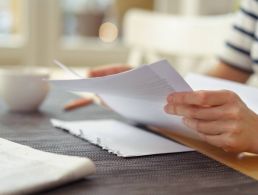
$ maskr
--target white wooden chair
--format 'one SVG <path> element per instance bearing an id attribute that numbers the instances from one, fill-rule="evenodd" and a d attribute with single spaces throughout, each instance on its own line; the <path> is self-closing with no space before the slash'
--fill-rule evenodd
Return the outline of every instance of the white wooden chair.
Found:
<path id="1" fill-rule="evenodd" d="M 172 55 L 178 58 L 186 58 L 191 60 L 192 64 L 201 59 L 212 58 L 217 54 L 224 42 L 225 37 L 227 35 L 233 19 L 233 14 L 228 15 L 214 16 L 186 17 L 180 16 L 176 16 L 154 12 L 139 10 L 130 10 L 126 15 L 124 21 L 124 43 L 130 48 L 130 53 L 128 59 L 129 64 L 137 65 L 141 64 L 144 60 L 148 62 L 152 62 L 160 58 L 159 53 Z M 196 65 L 191 67 L 196 69 Z"/>

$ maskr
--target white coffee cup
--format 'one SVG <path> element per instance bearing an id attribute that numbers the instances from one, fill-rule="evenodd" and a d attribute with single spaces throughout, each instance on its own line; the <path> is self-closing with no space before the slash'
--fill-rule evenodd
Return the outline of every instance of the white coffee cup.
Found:
<path id="1" fill-rule="evenodd" d="M 43 68 L 30 68 L 14 67 L 10 68 L 9 66 L 4 68 L 0 68 L 0 96 L 6 103 L 10 111 L 19 112 L 29 112 L 36 111 L 47 96 L 49 89 L 49 85 L 46 80 L 50 77 L 47 69 Z"/>

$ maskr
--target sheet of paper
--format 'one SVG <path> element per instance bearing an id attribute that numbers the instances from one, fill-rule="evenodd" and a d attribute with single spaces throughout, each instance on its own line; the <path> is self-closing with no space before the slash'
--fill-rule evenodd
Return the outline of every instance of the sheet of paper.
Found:
<path id="1" fill-rule="evenodd" d="M 113 110 L 127 118 L 140 123 L 173 130 L 185 135 L 198 138 L 194 131 L 188 128 L 182 123 L 182 119 L 181 117 L 169 115 L 164 112 L 163 107 L 165 107 L 167 95 L 175 91 L 191 91 L 191 88 L 184 80 L 171 66 L 165 59 L 161 61 L 157 62 L 150 65 L 146 65 L 130 71 L 114 75 L 96 78 L 71 80 L 58 80 L 50 81 L 51 84 L 61 89 L 70 91 L 89 92 L 97 93 Z"/>
<path id="2" fill-rule="evenodd" d="M 126 157 L 142 156 L 147 155 L 159 154 L 181 152 L 193 151 L 193 149 L 187 147 L 155 134 L 139 128 L 118 121 L 112 120 L 101 120 L 81 121 L 77 121 L 69 122 L 52 119 L 51 121 L 54 126 L 65 130 L 74 135 L 82 138 L 88 141 L 101 147 L 106 150 L 119 156 Z"/>
<path id="3" fill-rule="evenodd" d="M 0 194 L 29 194 L 38 192 L 62 185 L 82 178 L 95 172 L 95 165 L 90 159 L 84 158 L 60 155 L 41 151 L 22 145 L 0 138 Z"/>
<path id="4" fill-rule="evenodd" d="M 258 88 L 249 86 L 242 84 L 226 80 L 219 79 L 201 75 L 193 74 L 188 74 L 185 79 L 194 90 L 219 90 L 224 89 L 233 91 L 240 96 L 240 97 L 246 104 L 250 109 L 257 113 L 258 113 Z"/>

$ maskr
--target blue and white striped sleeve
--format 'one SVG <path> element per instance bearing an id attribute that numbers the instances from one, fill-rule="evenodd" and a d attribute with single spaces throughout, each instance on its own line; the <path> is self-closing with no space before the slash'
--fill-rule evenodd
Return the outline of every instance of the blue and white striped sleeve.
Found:
<path id="1" fill-rule="evenodd" d="M 253 45 L 256 40 L 255 35 L 255 29 L 256 23 L 258 19 L 258 0 L 243 0 L 240 9 L 232 26 L 232 28 L 227 40 L 226 39 L 225 45 L 220 55 L 220 59 L 222 62 L 246 72 L 253 72 L 252 66 L 253 62 L 251 54 L 252 49 Z"/>

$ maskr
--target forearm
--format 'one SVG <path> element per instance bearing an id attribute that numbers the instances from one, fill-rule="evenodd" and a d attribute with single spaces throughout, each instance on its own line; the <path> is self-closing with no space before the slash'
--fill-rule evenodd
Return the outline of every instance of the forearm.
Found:
<path id="1" fill-rule="evenodd" d="M 240 70 L 232 67 L 228 65 L 221 62 L 212 70 L 207 73 L 207 75 L 220 78 L 234 81 L 242 83 L 245 83 L 247 81 L 251 74 Z"/>

